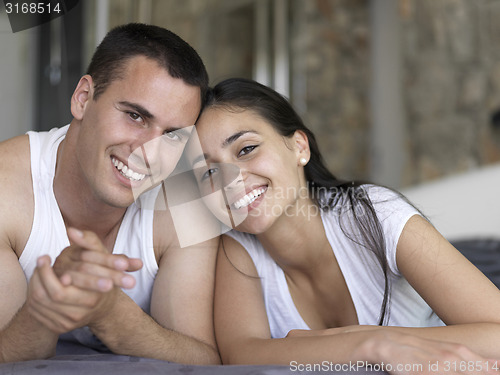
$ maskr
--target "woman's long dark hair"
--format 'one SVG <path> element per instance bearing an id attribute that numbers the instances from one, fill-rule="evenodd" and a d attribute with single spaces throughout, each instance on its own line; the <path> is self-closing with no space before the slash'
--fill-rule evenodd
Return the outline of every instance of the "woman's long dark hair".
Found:
<path id="1" fill-rule="evenodd" d="M 360 181 L 347 181 L 336 178 L 326 167 L 320 152 L 315 136 L 304 124 L 300 117 L 286 99 L 275 91 L 263 85 L 251 80 L 239 78 L 231 78 L 218 83 L 209 93 L 204 108 L 219 107 L 236 111 L 251 110 L 273 126 L 276 131 L 284 137 L 290 137 L 298 130 L 306 134 L 308 139 L 310 151 L 310 159 L 304 169 L 310 195 L 314 202 L 323 210 L 339 209 L 339 223 L 342 231 L 350 239 L 359 245 L 371 250 L 376 256 L 383 271 L 385 282 L 384 295 L 379 318 L 379 325 L 387 324 L 389 317 L 390 293 L 391 289 L 390 276 L 390 271 L 387 260 L 386 249 L 383 231 L 372 203 L 363 187 L 367 183 Z M 342 221 L 345 217 L 353 218 L 348 223 Z M 361 235 L 361 239 L 352 233 L 356 230 Z"/>

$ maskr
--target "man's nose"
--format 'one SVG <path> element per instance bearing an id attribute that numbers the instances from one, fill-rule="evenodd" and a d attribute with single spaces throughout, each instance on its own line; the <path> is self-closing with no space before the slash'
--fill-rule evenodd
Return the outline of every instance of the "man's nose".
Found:
<path id="1" fill-rule="evenodd" d="M 161 137 L 163 134 L 161 131 L 154 128 L 149 128 L 151 129 L 146 129 L 137 137 L 132 146 L 134 150 L 142 149 L 147 155 L 147 156 L 152 158 L 158 154 L 159 150 Z"/>
<path id="2" fill-rule="evenodd" d="M 164 147 L 168 145 L 166 142 L 162 142 L 164 136 L 163 130 L 159 128 L 151 128 L 146 131 L 138 138 L 137 143 L 141 145 L 148 158 L 152 160 L 155 160 L 162 156 L 162 152 L 164 153 L 168 153 L 168 147 Z"/>

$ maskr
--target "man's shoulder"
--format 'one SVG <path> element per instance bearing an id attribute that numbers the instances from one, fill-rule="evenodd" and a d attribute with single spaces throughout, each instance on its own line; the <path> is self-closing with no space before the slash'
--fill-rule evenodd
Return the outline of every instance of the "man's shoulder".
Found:
<path id="1" fill-rule="evenodd" d="M 0 194 L 8 193 L 21 194 L 25 191 L 26 183 L 27 181 L 31 181 L 31 165 L 29 139 L 27 135 L 23 135 L 1 142 L 0 145 L 0 160 L 3 160 L 0 164 L 0 180 L 2 183 L 2 189 L 0 190 Z M 32 191 L 31 184 L 28 184 L 30 190 Z"/>
<path id="2" fill-rule="evenodd" d="M 222 232 L 223 226 L 215 216 L 210 212 L 205 203 L 201 201 L 191 202 L 187 204 L 170 207 L 166 204 L 156 205 L 154 216 L 155 228 L 155 236 L 164 240 L 168 239 L 170 245 L 184 248 L 201 244 L 214 238 L 218 238 Z"/>
<path id="3" fill-rule="evenodd" d="M 153 236 L 155 247 L 160 245 L 163 247 L 167 247 L 178 244 L 175 228 L 174 222 L 170 210 L 166 207 L 162 207 L 154 210 L 153 232 Z"/>
<path id="4" fill-rule="evenodd" d="M 23 248 L 31 227 L 34 207 L 33 206 L 33 191 L 31 175 L 31 169 L 29 139 L 27 135 L 22 135 L 0 143 L 0 175 L 0 183 L 2 187 L 0 190 L 0 241 L 9 243 L 19 255 Z"/>

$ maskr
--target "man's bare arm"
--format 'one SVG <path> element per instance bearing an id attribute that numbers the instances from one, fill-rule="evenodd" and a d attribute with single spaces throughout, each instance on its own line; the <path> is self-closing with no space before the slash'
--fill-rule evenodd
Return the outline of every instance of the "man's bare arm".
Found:
<path id="1" fill-rule="evenodd" d="M 169 248 L 161 259 L 153 291 L 150 316 L 145 313 L 127 296 L 122 291 L 110 312 L 103 315 L 101 319 L 90 324 L 92 330 L 113 352 L 121 354 L 150 357 L 175 362 L 195 364 L 220 364 L 220 359 L 215 341 L 213 325 L 213 297 L 215 262 L 217 240 L 213 240 L 197 246 L 184 249 L 177 247 Z"/>
<path id="2" fill-rule="evenodd" d="M 215 259 L 217 240 L 210 241 L 200 246 L 184 249 L 171 247 L 162 255 L 154 289 L 151 308 L 153 317 L 148 315 L 119 288 L 123 287 L 121 267 L 116 267 L 116 260 L 122 260 L 130 264 L 136 260 L 108 253 L 98 238 L 91 232 L 83 232 L 83 237 L 75 237 L 73 231 L 68 231 L 75 246 L 66 250 L 55 263 L 54 268 L 59 279 L 69 278 L 67 285 L 82 294 L 82 301 L 86 292 L 100 294 L 105 301 L 96 309 L 89 312 L 87 323 L 94 333 L 114 352 L 119 354 L 149 357 L 176 362 L 199 364 L 215 364 L 220 363 L 213 332 L 213 313 L 212 309 Z M 112 281 L 114 286 L 111 291 L 101 290 L 99 280 Z M 59 317 L 53 320 L 67 321 L 71 314 L 69 310 L 61 308 Z M 74 324 L 82 325 L 83 321 Z"/>
<path id="3" fill-rule="evenodd" d="M 33 213 L 33 195 L 30 168 L 30 154 L 28 137 L 24 135 L 0 143 L 0 183 L 2 187 L 0 194 L 0 341 L 0 362 L 7 362 L 50 357 L 54 353 L 57 340 L 57 336 L 32 318 L 27 309 L 27 304 L 31 297 L 27 281 L 18 259 L 22 253 L 32 227 Z"/>
<path id="4" fill-rule="evenodd" d="M 28 311 L 29 300 L 33 297 L 27 289 L 27 282 L 14 252 L 10 249 L 0 249 L 0 264 L 2 268 L 0 272 L 0 283 L 2 287 L 0 291 L 2 303 L 0 309 L 1 313 L 0 351 L 0 362 L 9 362 L 45 358 L 54 355 L 58 336 L 34 319 Z M 32 279 L 38 277 L 36 270 Z"/>
<path id="5" fill-rule="evenodd" d="M 203 365 L 214 364 L 220 364 L 220 359 L 216 347 L 197 339 L 164 327 L 147 314 L 127 296 L 121 292 L 117 303 L 102 320 L 90 325 L 92 330 L 107 346 L 112 351 L 119 354 L 153 358 L 174 362 Z"/>

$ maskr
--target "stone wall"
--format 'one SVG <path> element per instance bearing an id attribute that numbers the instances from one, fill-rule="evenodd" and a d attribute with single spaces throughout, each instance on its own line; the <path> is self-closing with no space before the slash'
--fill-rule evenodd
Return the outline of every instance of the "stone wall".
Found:
<path id="1" fill-rule="evenodd" d="M 500 160 L 500 129 L 492 124 L 491 117 L 500 107 L 500 36 L 498 23 L 500 1 L 446 0 L 401 0 L 402 35 L 401 40 L 404 59 L 404 78 L 406 110 L 411 141 L 410 150 L 411 159 L 405 183 L 415 183 L 463 171 Z"/>
<path id="2" fill-rule="evenodd" d="M 302 105 L 297 106 L 305 122 L 317 136 L 320 148 L 330 169 L 341 178 L 367 178 L 368 172 L 369 142 L 369 105 L 368 101 L 369 69 L 369 27 L 368 0 L 321 0 L 313 1 L 293 0 L 291 4 L 291 44 L 292 82 L 299 77 L 304 83 L 302 87 L 292 86 L 292 101 L 299 95 Z"/>
<path id="3" fill-rule="evenodd" d="M 374 0 L 397 2 L 401 24 L 399 38 L 401 43 L 403 80 L 404 126 L 408 139 L 402 157 L 407 163 L 399 185 L 404 186 L 475 168 L 500 160 L 500 115 L 495 127 L 491 119 L 500 108 L 500 24 L 500 0 Z M 320 147 L 331 170 L 341 178 L 366 178 L 370 176 L 370 140 L 371 118 L 369 105 L 370 85 L 370 0 L 289 0 L 290 86 L 290 99 L 317 136 Z M 230 76 L 252 77 L 254 60 L 254 0 L 151 0 L 151 22 L 168 28 L 177 33 L 196 48 L 204 60 L 213 83 Z M 111 25 L 138 20 L 137 2 L 126 0 L 111 0 Z"/>

